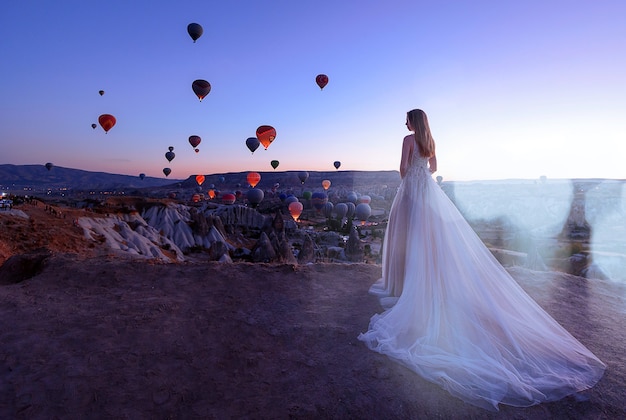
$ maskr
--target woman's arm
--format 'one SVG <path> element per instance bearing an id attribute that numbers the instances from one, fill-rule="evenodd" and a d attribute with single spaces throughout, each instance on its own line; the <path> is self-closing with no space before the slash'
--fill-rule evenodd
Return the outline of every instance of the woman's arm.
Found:
<path id="1" fill-rule="evenodd" d="M 415 143 L 413 135 L 407 135 L 404 139 L 403 143 L 401 160 L 400 167 L 400 172 L 401 178 L 405 178 L 404 177 L 409 167 L 413 150 Z"/>
<path id="2" fill-rule="evenodd" d="M 436 155 L 433 155 L 429 160 L 429 165 L 430 171 L 431 173 L 435 173 L 437 169 L 437 160 Z"/>

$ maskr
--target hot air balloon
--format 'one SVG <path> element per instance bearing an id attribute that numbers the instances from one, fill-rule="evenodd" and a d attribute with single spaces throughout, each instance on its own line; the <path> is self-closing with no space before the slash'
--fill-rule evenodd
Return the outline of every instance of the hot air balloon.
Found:
<path id="1" fill-rule="evenodd" d="M 319 86 L 321 90 L 326 86 L 329 80 L 327 75 L 323 74 L 320 74 L 316 76 L 316 82 L 318 86 Z"/>
<path id="2" fill-rule="evenodd" d="M 145 177 L 146 176 L 145 173 L 141 173 L 140 172 L 139 177 L 142 181 Z"/>
<path id="3" fill-rule="evenodd" d="M 263 200 L 264 196 L 264 192 L 260 189 L 253 188 L 253 189 L 248 190 L 247 194 L 246 192 L 246 197 L 251 204 L 255 207 Z"/>
<path id="4" fill-rule="evenodd" d="M 302 203 L 298 201 L 294 201 L 294 202 L 289 203 L 288 208 L 291 215 L 296 222 L 297 222 L 303 210 L 303 205 Z"/>
<path id="5" fill-rule="evenodd" d="M 221 196 L 222 203 L 224 204 L 231 205 L 235 203 L 236 197 L 234 194 L 230 193 L 226 193 Z"/>
<path id="6" fill-rule="evenodd" d="M 208 192 L 208 194 L 210 198 L 211 199 L 215 198 L 216 194 L 215 190 L 211 189 Z"/>
<path id="7" fill-rule="evenodd" d="M 221 183 L 225 182 L 225 177 L 223 176 L 219 176 L 218 181 L 219 179 L 220 184 Z"/>
<path id="8" fill-rule="evenodd" d="M 257 128 L 256 132 L 256 136 L 261 144 L 262 144 L 267 151 L 268 146 L 275 140 L 276 134 L 276 130 L 272 126 L 266 125 L 262 125 Z"/>
<path id="9" fill-rule="evenodd" d="M 170 172 L 171 174 L 171 169 L 166 167 L 166 168 L 163 169 L 163 173 L 164 173 L 166 177 L 169 176 Z"/>
<path id="10" fill-rule="evenodd" d="M 346 215 L 347 218 L 351 218 L 354 215 L 356 207 L 354 203 L 352 202 L 347 202 L 346 204 L 348 208 Z"/>
<path id="11" fill-rule="evenodd" d="M 195 41 L 201 37 L 203 33 L 203 29 L 201 25 L 197 23 L 190 23 L 187 27 L 188 34 L 189 34 L 195 44 Z"/>
<path id="12" fill-rule="evenodd" d="M 53 167 L 54 166 L 53 163 L 49 162 L 44 165 L 47 170 L 50 171 Z"/>
<path id="13" fill-rule="evenodd" d="M 165 153 L 166 160 L 167 159 L 170 163 L 175 157 L 175 153 L 171 150 Z"/>
<path id="14" fill-rule="evenodd" d="M 192 88 L 195 94 L 196 94 L 200 101 L 209 94 L 210 90 L 211 90 L 211 86 L 209 82 L 205 80 L 197 79 L 199 80 L 195 80 L 192 84 Z"/>
<path id="15" fill-rule="evenodd" d="M 371 203 L 371 197 L 368 195 L 361 195 L 358 200 L 360 203 L 364 203 L 369 204 Z"/>
<path id="16" fill-rule="evenodd" d="M 334 207 L 333 203 L 329 201 L 330 202 L 326 202 L 322 208 L 322 211 L 325 217 L 330 218 Z"/>
<path id="17" fill-rule="evenodd" d="M 194 203 L 195 203 L 199 202 L 201 197 L 200 198 L 200 194 L 196 193 L 194 194 L 193 194 L 191 198 Z"/>
<path id="18" fill-rule="evenodd" d="M 104 90 L 99 90 L 100 97 L 101 96 L 103 96 L 105 92 Z"/>
<path id="19" fill-rule="evenodd" d="M 296 202 L 299 201 L 298 198 L 293 195 L 288 195 L 290 196 L 285 197 L 284 202 L 289 206 L 292 202 Z"/>
<path id="20" fill-rule="evenodd" d="M 312 192 L 310 191 L 305 191 L 302 193 L 302 197 L 307 200 L 311 199 L 312 195 Z"/>
<path id="21" fill-rule="evenodd" d="M 355 205 L 358 199 L 358 198 L 357 194 L 353 191 L 349 193 L 348 193 L 346 197 L 348 201 L 354 203 Z"/>
<path id="22" fill-rule="evenodd" d="M 194 153 L 199 153 L 200 150 L 197 148 L 193 150 L 196 152 Z"/>
<path id="23" fill-rule="evenodd" d="M 336 169 L 339 169 L 340 165 L 341 167 L 341 162 L 339 161 L 334 161 L 334 163 L 333 164 Z"/>
<path id="24" fill-rule="evenodd" d="M 440 185 L 441 185 L 443 181 L 443 177 L 440 175 L 436 177 L 436 182 Z M 545 183 L 545 180 L 544 181 Z"/>
<path id="25" fill-rule="evenodd" d="M 195 178 L 196 182 L 201 186 L 205 180 L 205 176 L 203 175 L 197 175 Z"/>
<path id="26" fill-rule="evenodd" d="M 356 206 L 355 210 L 355 214 L 356 218 L 364 222 L 368 219 L 371 214 L 371 208 L 369 204 L 365 203 L 361 203 Z"/>
<path id="27" fill-rule="evenodd" d="M 257 137 L 251 137 L 246 140 L 246 145 L 251 152 L 254 153 L 255 150 L 259 147 L 260 143 Z"/>
<path id="28" fill-rule="evenodd" d="M 92 123 L 91 126 L 93 129 L 96 129 L 97 125 L 98 124 Z"/>
<path id="29" fill-rule="evenodd" d="M 327 179 L 322 181 L 322 185 L 324 189 L 324 190 L 328 190 L 329 186 L 330 188 L 331 182 L 331 181 Z"/>
<path id="30" fill-rule="evenodd" d="M 274 170 L 275 169 L 279 166 L 279 161 L 277 160 L 272 160 L 270 163 Z"/>
<path id="31" fill-rule="evenodd" d="M 197 147 L 201 142 L 201 137 L 196 135 L 191 135 L 188 140 L 192 148 L 197 148 Z"/>
<path id="32" fill-rule="evenodd" d="M 255 172 L 249 172 L 247 176 L 247 181 L 252 188 L 255 188 L 256 186 L 259 182 L 261 178 L 261 176 L 259 173 Z"/>
<path id="33" fill-rule="evenodd" d="M 348 207 L 346 203 L 338 203 L 335 207 L 334 209 L 338 219 L 340 220 L 344 217 L 345 217 L 348 211 Z"/>
<path id="34" fill-rule="evenodd" d="M 308 179 L 309 175 L 310 174 L 306 171 L 302 171 L 298 173 L 298 177 L 301 183 L 304 184 L 307 179 Z"/>
<path id="35" fill-rule="evenodd" d="M 103 114 L 99 116 L 98 121 L 101 127 L 104 129 L 105 133 L 109 133 L 107 132 L 116 124 L 116 120 L 114 116 L 109 114 Z"/>
<path id="36" fill-rule="evenodd" d="M 328 198 L 326 193 L 322 192 L 314 192 L 312 195 L 311 202 L 312 204 L 318 211 L 322 209 L 324 205 L 328 202 Z"/>

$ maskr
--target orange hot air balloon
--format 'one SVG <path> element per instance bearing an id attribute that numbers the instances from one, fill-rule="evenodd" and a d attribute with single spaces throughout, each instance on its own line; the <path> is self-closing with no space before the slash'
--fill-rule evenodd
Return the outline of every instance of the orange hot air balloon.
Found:
<path id="1" fill-rule="evenodd" d="M 208 194 L 210 198 L 211 199 L 215 198 L 216 193 L 215 192 L 213 189 L 210 189 L 208 192 Z"/>
<path id="2" fill-rule="evenodd" d="M 209 82 L 205 80 L 199 79 L 195 80 L 192 84 L 192 89 L 201 102 L 203 100 L 202 99 L 208 95 L 211 90 L 211 86 Z"/>
<path id="3" fill-rule="evenodd" d="M 276 130 L 272 126 L 266 125 L 262 125 L 257 128 L 256 132 L 256 136 L 261 144 L 262 144 L 267 151 L 268 146 L 275 140 L 276 134 Z"/>
<path id="4" fill-rule="evenodd" d="M 116 120 L 114 116 L 109 114 L 103 114 L 99 116 L 98 121 L 99 123 L 106 133 L 116 124 Z"/>
<path id="5" fill-rule="evenodd" d="M 258 183 L 260 182 L 261 176 L 259 173 L 255 172 L 250 172 L 249 174 L 248 172 L 247 179 L 248 183 L 250 184 L 252 188 L 255 188 Z"/>
<path id="6" fill-rule="evenodd" d="M 289 204 L 288 208 L 291 215 L 294 219 L 297 222 L 301 214 L 303 209 L 303 205 L 302 203 L 298 201 L 294 201 Z"/>
<path id="7" fill-rule="evenodd" d="M 197 184 L 201 186 L 205 180 L 205 176 L 203 175 L 197 175 L 195 179 L 196 179 Z"/>
<path id="8" fill-rule="evenodd" d="M 327 75 L 323 74 L 319 74 L 318 76 L 317 74 L 316 81 L 317 85 L 319 86 L 321 90 L 327 85 L 329 80 Z"/>
<path id="9" fill-rule="evenodd" d="M 330 188 L 331 182 L 330 180 L 324 180 L 322 181 L 322 185 L 324 189 L 324 190 L 328 190 L 329 186 Z"/>

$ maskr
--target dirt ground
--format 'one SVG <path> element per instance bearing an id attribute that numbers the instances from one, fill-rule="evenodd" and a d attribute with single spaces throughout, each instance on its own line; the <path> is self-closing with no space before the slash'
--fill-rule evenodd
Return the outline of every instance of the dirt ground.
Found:
<path id="1" fill-rule="evenodd" d="M 68 217 L 47 222 L 48 227 L 61 229 L 52 237 L 52 253 L 37 276 L 17 283 L 0 282 L 0 297 L 0 418 L 36 419 L 65 418 L 166 418 L 429 418 L 603 419 L 626 418 L 624 394 L 626 387 L 626 309 L 624 287 L 610 282 L 589 280 L 560 273 L 509 269 L 518 282 L 556 319 L 609 366 L 599 384 L 579 397 L 526 408 L 504 406 L 494 413 L 464 403 L 386 357 L 367 349 L 356 337 L 367 328 L 371 314 L 382 311 L 377 300 L 366 291 L 380 275 L 381 267 L 373 264 L 320 264 L 298 265 L 191 263 L 165 264 L 120 257 L 86 245 Z M 38 246 L 36 237 L 31 244 L 4 244 L 5 249 L 18 246 L 21 251 Z M 46 220 L 34 220 L 41 232 Z"/>

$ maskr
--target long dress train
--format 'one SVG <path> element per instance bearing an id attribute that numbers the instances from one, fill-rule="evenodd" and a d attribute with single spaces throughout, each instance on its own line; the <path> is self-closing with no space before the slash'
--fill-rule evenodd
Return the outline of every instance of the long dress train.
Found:
<path id="1" fill-rule="evenodd" d="M 606 366 L 592 353 L 542 309 L 517 283 L 493 256 L 431 176 L 426 158 L 416 156 L 402 181 L 392 206 L 383 248 L 383 277 L 369 290 L 374 294 L 391 300 L 386 311 L 371 318 L 369 330 L 358 337 L 371 349 L 387 355 L 466 402 L 491 410 L 497 410 L 500 403 L 516 406 L 527 406 L 557 399 L 593 387 L 602 376 Z"/>

